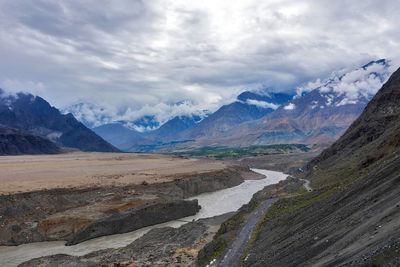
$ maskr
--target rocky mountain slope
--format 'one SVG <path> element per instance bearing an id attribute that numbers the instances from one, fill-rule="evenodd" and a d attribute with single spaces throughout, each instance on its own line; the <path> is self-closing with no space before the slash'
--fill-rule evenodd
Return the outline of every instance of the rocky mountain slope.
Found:
<path id="1" fill-rule="evenodd" d="M 356 120 L 339 140 L 308 164 L 303 176 L 311 181 L 314 191 L 297 197 L 281 199 L 268 210 L 264 219 L 260 222 L 252 243 L 248 249 L 243 262 L 244 266 L 384 266 L 399 266 L 400 260 L 400 192 L 400 68 L 392 76 L 366 107 L 360 117 Z"/>
<path id="2" fill-rule="evenodd" d="M 383 60 L 371 62 L 357 70 L 352 71 L 340 76 L 333 77 L 313 90 L 284 104 L 271 113 L 270 113 L 258 120 L 243 123 L 235 128 L 235 134 L 229 133 L 222 133 L 217 140 L 210 140 L 210 142 L 222 145 L 253 145 L 283 143 L 331 143 L 340 137 L 350 125 L 361 113 L 369 101 L 380 87 L 388 78 L 390 74 L 390 67 L 387 61 Z"/>
<path id="3" fill-rule="evenodd" d="M 53 154 L 60 153 L 60 148 L 49 140 L 28 133 L 23 131 L 6 127 L 0 125 L 0 155 L 10 155 L 33 154 Z"/>
<path id="4" fill-rule="evenodd" d="M 272 112 L 282 104 L 293 98 L 293 96 L 291 95 L 280 93 L 272 93 L 269 95 L 261 95 L 246 91 L 238 96 L 236 101 L 230 104 L 222 106 L 222 107 L 199 123 L 194 127 L 189 129 L 184 133 L 180 135 L 179 139 L 205 139 L 219 137 L 221 134 L 226 135 L 234 134 L 230 132 L 234 127 L 244 122 L 256 120 Z"/>
<path id="5" fill-rule="evenodd" d="M 59 110 L 53 107 L 41 97 L 20 93 L 16 95 L 6 95 L 0 90 L 0 124 L 10 127 L 26 131 L 34 135 L 40 136 L 49 140 L 61 146 L 77 148 L 84 150 L 113 152 L 118 150 L 75 119 L 72 114 L 62 115 Z"/>
<path id="6" fill-rule="evenodd" d="M 192 116 L 177 116 L 163 124 L 161 127 L 154 131 L 149 134 L 147 138 L 148 138 L 155 141 L 161 142 L 165 142 L 170 140 L 174 140 L 178 134 L 182 132 L 195 126 L 202 119 L 199 117 L 194 115 Z"/>

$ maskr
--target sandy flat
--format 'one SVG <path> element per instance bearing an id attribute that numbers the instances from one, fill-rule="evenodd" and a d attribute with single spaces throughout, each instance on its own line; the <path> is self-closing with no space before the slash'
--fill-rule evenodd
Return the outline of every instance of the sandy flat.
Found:
<path id="1" fill-rule="evenodd" d="M 225 162 L 202 159 L 189 159 L 166 155 L 123 153 L 86 153 L 80 152 L 75 153 L 56 155 L 20 156 L 6 156 L 0 157 L 0 194 L 10 194 L 14 193 L 59 188 L 80 188 L 96 186 L 124 185 L 139 184 L 145 181 L 149 183 L 156 183 L 169 181 L 173 180 L 173 175 L 190 173 L 214 171 L 226 168 L 229 164 Z"/>

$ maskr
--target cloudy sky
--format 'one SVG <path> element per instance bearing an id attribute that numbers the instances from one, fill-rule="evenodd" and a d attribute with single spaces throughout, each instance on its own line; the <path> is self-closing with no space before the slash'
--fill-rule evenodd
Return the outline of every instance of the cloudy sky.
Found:
<path id="1" fill-rule="evenodd" d="M 270 0 L 266 1 L 252 0 L 208 0 L 196 1 L 166 0 L 129 0 L 125 1 L 81 0 L 0 0 L 0 87 L 8 91 L 25 91 L 40 95 L 59 108 L 82 102 L 89 102 L 106 108 L 108 112 L 123 113 L 132 119 L 137 116 L 156 111 L 164 116 L 206 109 L 213 110 L 230 101 L 241 91 L 249 89 L 254 90 L 267 87 L 275 91 L 291 91 L 319 78 L 324 79 L 334 71 L 354 68 L 375 59 L 389 58 L 395 66 L 400 64 L 400 1 L 386 0 L 346 0 L 328 1 Z"/>

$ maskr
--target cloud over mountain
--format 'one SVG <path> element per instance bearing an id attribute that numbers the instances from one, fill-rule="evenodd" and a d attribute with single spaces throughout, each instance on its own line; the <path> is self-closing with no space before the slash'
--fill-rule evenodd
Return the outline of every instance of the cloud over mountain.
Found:
<path id="1" fill-rule="evenodd" d="M 342 0 L 326 3 L 317 0 L 299 1 L 290 0 L 270 1 L 175 1 L 170 0 L 160 1 L 84 1 L 17 0 L 0 2 L 0 87 L 13 91 L 26 91 L 40 94 L 58 107 L 68 106 L 75 103 L 88 102 L 108 107 L 104 110 L 120 114 L 130 109 L 132 114 L 144 112 L 149 108 L 157 108 L 160 114 L 169 112 L 180 113 L 188 106 L 174 104 L 186 101 L 197 110 L 207 109 L 214 111 L 224 104 L 231 102 L 238 93 L 265 85 L 278 91 L 293 91 L 299 85 L 320 77 L 326 77 L 334 70 L 346 67 L 353 67 L 377 58 L 390 58 L 398 63 L 400 35 L 398 24 L 400 3 L 395 1 L 348 1 Z"/>

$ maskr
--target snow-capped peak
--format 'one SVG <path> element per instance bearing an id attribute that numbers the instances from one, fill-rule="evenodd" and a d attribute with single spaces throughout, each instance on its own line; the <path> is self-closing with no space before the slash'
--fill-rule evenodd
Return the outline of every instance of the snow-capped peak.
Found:
<path id="1" fill-rule="evenodd" d="M 369 98 L 377 92 L 384 82 L 386 82 L 392 72 L 388 63 L 384 60 L 370 62 L 370 63 L 356 70 L 347 73 L 340 77 L 336 77 L 332 80 L 320 87 L 319 89 L 321 93 L 333 93 L 338 96 L 343 96 L 343 99 L 334 105 L 338 106 L 352 103 L 356 103 L 359 98 Z"/>
<path id="2" fill-rule="evenodd" d="M 310 103 L 311 108 L 314 109 L 319 105 L 324 107 L 335 106 L 340 106 L 362 102 L 369 101 L 371 98 L 388 79 L 394 70 L 387 60 L 381 59 L 382 60 L 373 61 L 355 70 L 353 70 L 339 76 L 334 76 L 323 82 L 319 78 L 314 82 L 310 82 L 305 86 L 297 88 L 298 93 L 300 93 L 314 89 L 319 91 L 324 100 L 324 103 Z"/>

